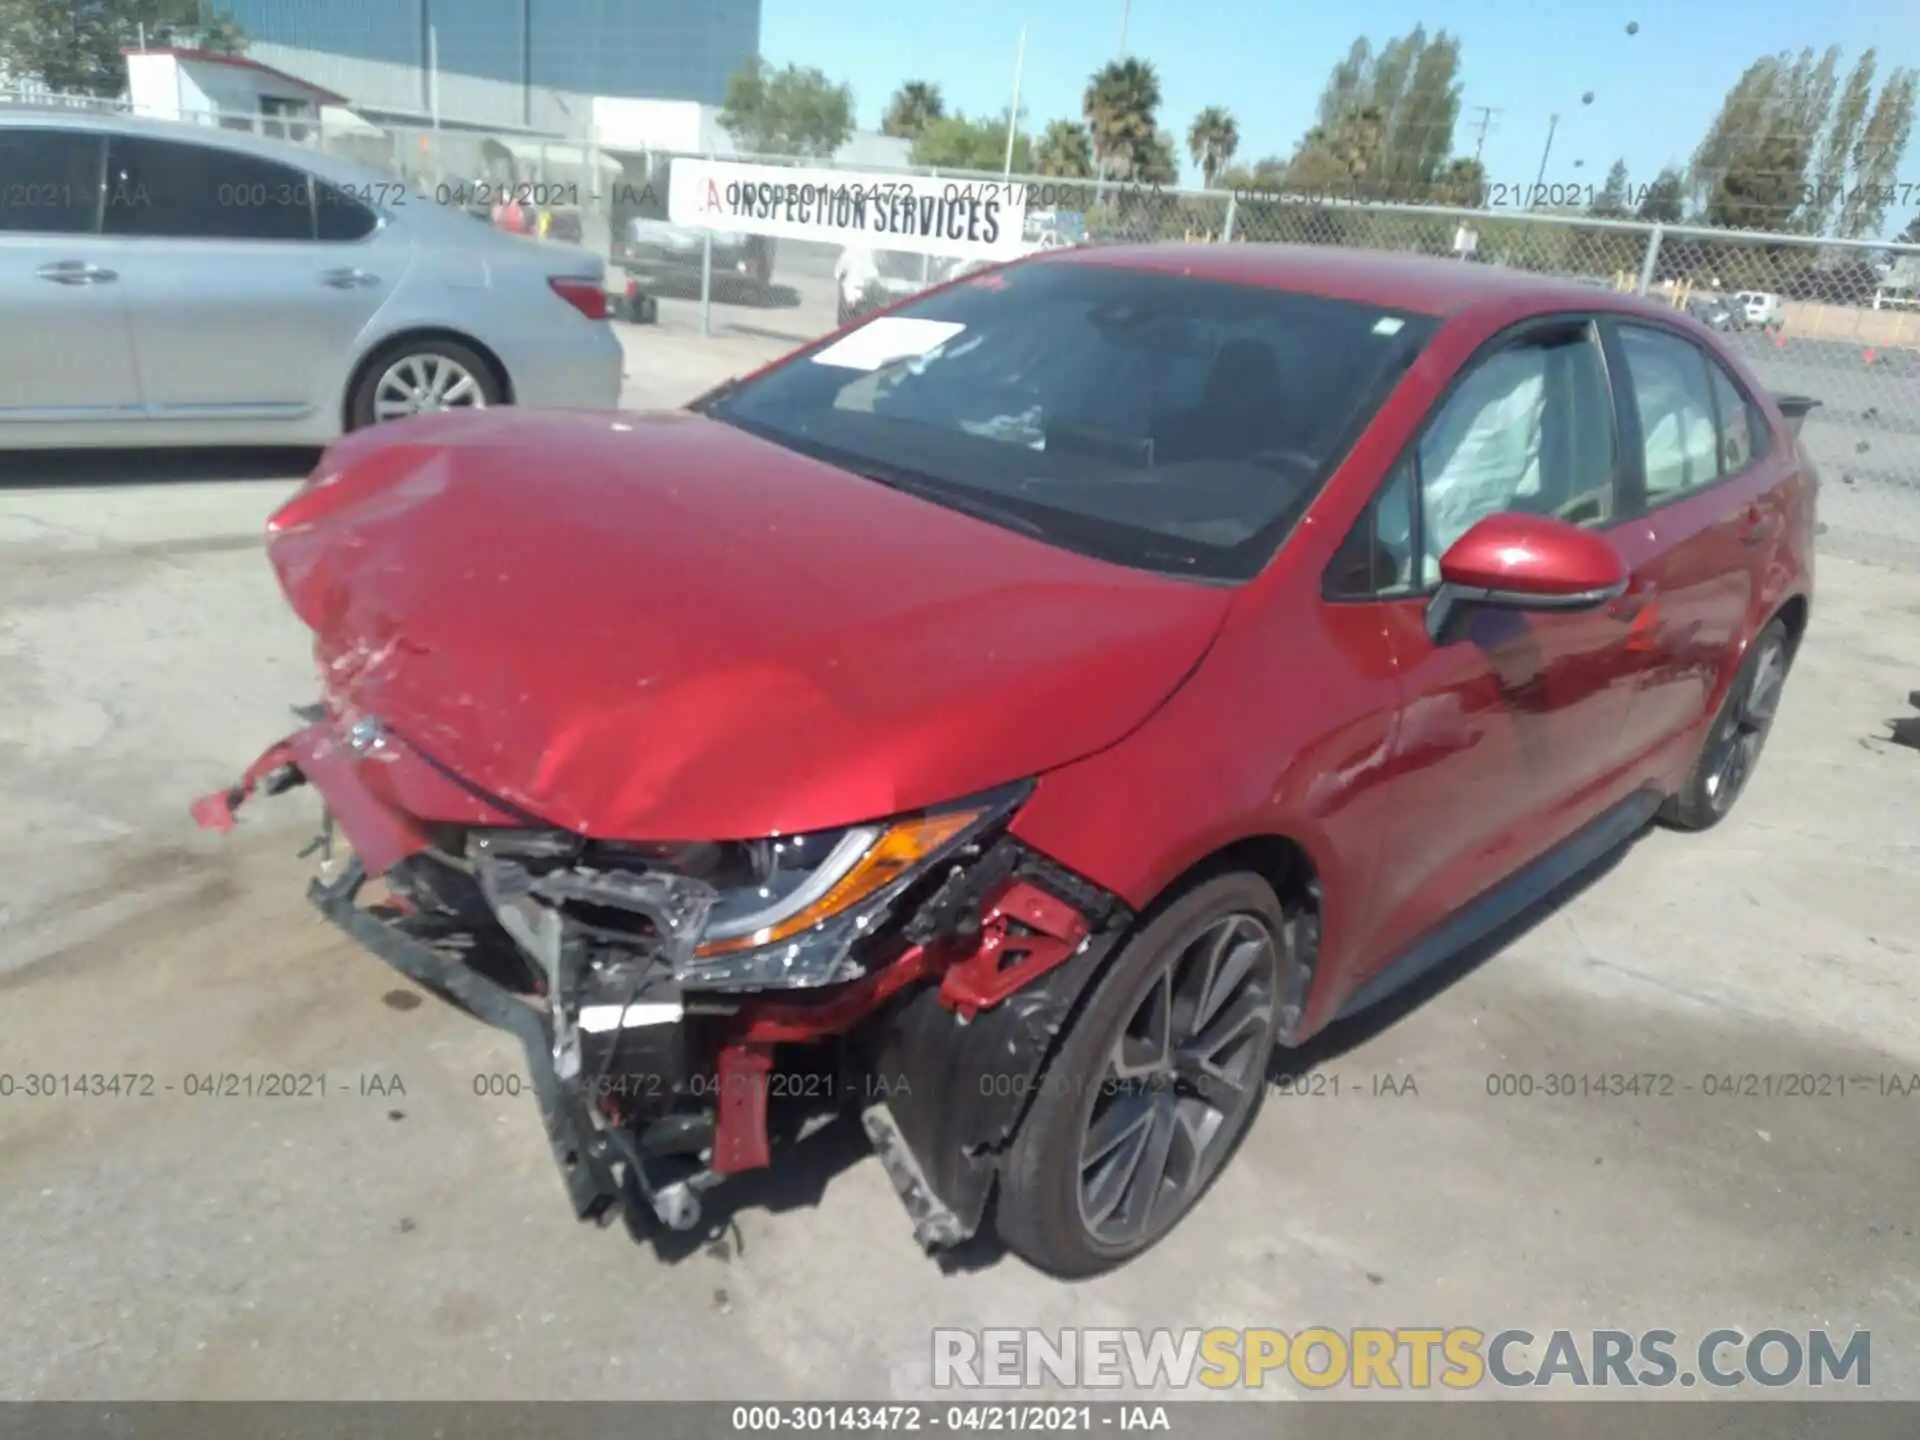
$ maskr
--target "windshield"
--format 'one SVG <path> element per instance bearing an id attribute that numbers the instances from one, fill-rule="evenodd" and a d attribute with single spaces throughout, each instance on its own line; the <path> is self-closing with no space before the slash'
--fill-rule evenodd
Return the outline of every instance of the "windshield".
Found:
<path id="1" fill-rule="evenodd" d="M 1355 302 L 1101 266 L 1037 262 L 992 272 L 900 307 L 706 402 L 703 412 L 773 442 L 1074 550 L 1134 567 L 1217 580 L 1243 580 L 1259 573 L 1437 323 Z"/>

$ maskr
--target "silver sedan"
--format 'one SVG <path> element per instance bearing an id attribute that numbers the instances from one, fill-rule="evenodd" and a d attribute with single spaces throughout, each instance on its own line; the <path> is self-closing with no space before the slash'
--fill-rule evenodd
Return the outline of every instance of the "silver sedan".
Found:
<path id="1" fill-rule="evenodd" d="M 505 404 L 607 408 L 618 405 L 624 353 L 606 321 L 603 261 L 587 251 L 501 232 L 395 178 L 296 145 L 190 124 L 36 110 L 0 116 L 0 450 L 84 446 L 322 444 L 347 430 L 421 411 Z"/>

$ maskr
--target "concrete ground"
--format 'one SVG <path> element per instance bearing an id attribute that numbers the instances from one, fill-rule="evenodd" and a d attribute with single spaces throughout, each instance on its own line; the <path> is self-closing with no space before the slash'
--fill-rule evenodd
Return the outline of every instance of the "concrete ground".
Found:
<path id="1" fill-rule="evenodd" d="M 192 830 L 186 801 L 229 780 L 313 693 L 303 637 L 277 596 L 260 549 L 261 524 L 310 457 L 21 457 L 0 464 L 0 1092 L 0 1398 L 930 1398 L 930 1326 L 1415 1326 L 1672 1329 L 1688 1344 L 1714 1328 L 1872 1330 L 1874 1395 L 1920 1399 L 1920 830 L 1920 756 L 1882 738 L 1920 679 L 1920 573 L 1823 553 L 1814 622 L 1762 770 L 1733 818 L 1709 836 L 1652 835 L 1453 983 L 1315 1048 L 1318 1080 L 1277 1094 L 1201 1213 L 1133 1266 L 1089 1284 L 1063 1286 L 1005 1258 L 947 1276 L 914 1249 L 906 1216 L 861 1143 L 832 1135 L 736 1192 L 738 1207 L 720 1238 L 674 1254 L 572 1221 L 529 1100 L 475 1093 L 521 1070 L 513 1043 L 414 991 L 318 921 L 302 899 L 307 811 L 295 797 L 264 806 L 225 840 Z M 671 324 L 629 332 L 629 405 L 673 403 L 777 351 L 771 340 L 689 341 Z M 189 1096 L 197 1076 L 323 1074 L 325 1097 Z M 152 1095 L 32 1097 L 29 1076 L 152 1076 Z M 1708 1094 L 1749 1076 L 1843 1077 L 1844 1093 L 1802 1098 Z M 1547 1075 L 1671 1076 L 1640 1096 L 1547 1096 Z M 1531 1096 L 1488 1093 L 1523 1075 Z"/>

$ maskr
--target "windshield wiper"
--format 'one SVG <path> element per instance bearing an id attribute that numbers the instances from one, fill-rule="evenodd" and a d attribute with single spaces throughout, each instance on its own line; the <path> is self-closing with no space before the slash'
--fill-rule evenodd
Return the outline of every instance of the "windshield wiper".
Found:
<path id="1" fill-rule="evenodd" d="M 688 403 L 686 409 L 693 414 L 709 415 L 716 406 L 728 398 L 742 386 L 746 377 L 736 376 L 724 382 Z"/>
<path id="2" fill-rule="evenodd" d="M 897 472 L 881 471 L 869 466 L 849 467 L 862 478 L 906 494 L 968 514 L 976 518 L 1042 538 L 1046 537 L 1046 529 L 1036 521 L 1018 513 L 975 498 L 970 492 L 908 478 Z"/>

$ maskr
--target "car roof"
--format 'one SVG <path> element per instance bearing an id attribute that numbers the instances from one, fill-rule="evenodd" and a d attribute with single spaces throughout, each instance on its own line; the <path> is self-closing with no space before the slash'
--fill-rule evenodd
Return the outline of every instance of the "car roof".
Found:
<path id="1" fill-rule="evenodd" d="M 1271 243 L 1100 245 L 1042 252 L 1034 263 L 1102 265 L 1366 302 L 1403 312 L 1444 317 L 1485 302 L 1531 301 L 1543 308 L 1644 310 L 1647 303 L 1597 282 L 1538 275 L 1493 265 L 1381 251 Z"/>
<path id="2" fill-rule="evenodd" d="M 395 177 L 375 167 L 335 156 L 312 146 L 196 122 L 49 107 L 10 106 L 0 111 L 0 131 L 15 129 L 51 129 L 131 136 L 198 144 L 248 154 L 306 170 L 322 179 L 347 184 L 374 182 L 391 185 Z M 313 128 L 318 122 L 297 122 Z"/>

